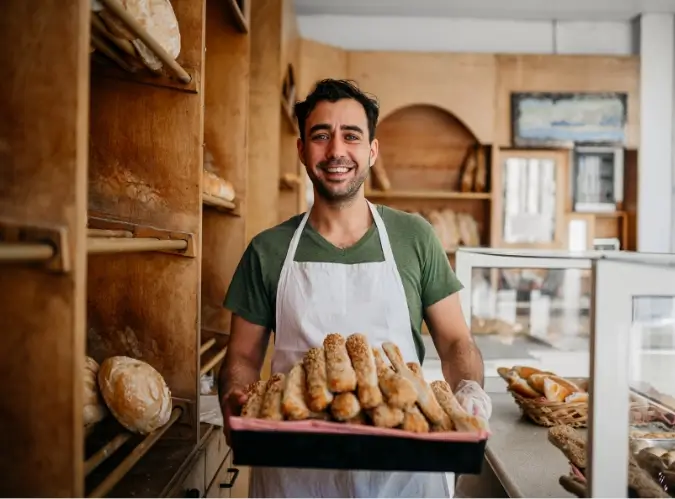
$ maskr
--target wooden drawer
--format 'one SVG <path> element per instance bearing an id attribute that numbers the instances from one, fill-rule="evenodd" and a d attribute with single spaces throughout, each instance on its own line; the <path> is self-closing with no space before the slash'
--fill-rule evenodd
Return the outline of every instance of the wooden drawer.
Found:
<path id="1" fill-rule="evenodd" d="M 239 470 L 232 467 L 232 452 L 229 452 L 215 476 L 207 491 L 206 496 L 208 498 L 230 498 L 232 489 L 239 477 Z"/>
<path id="2" fill-rule="evenodd" d="M 174 497 L 204 497 L 206 489 L 205 476 L 205 454 L 204 450 L 199 450 L 193 460 L 190 470 L 180 485 L 180 486 L 173 490 L 171 496 Z"/>
<path id="3" fill-rule="evenodd" d="M 218 472 L 230 449 L 226 442 L 224 434 L 221 427 L 214 427 L 210 436 L 205 444 L 205 484 L 208 486 L 213 480 L 217 472 Z"/>

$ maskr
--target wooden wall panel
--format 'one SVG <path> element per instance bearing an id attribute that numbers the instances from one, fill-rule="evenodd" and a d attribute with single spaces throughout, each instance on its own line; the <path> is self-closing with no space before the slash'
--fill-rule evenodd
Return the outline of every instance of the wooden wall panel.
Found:
<path id="1" fill-rule="evenodd" d="M 428 104 L 437 106 L 453 114 L 484 144 L 492 143 L 494 138 L 496 71 L 495 56 L 488 54 L 462 54 L 356 51 L 348 52 L 348 76 L 358 82 L 361 88 L 377 96 L 381 105 L 381 119 L 400 108 L 416 104 Z"/>
<path id="2" fill-rule="evenodd" d="M 133 223 L 192 233 L 197 248 L 201 247 L 202 208 L 201 195 L 203 152 L 203 82 L 198 82 L 197 94 L 103 77 L 93 73 L 91 91 L 89 213 Z M 193 258 L 160 254 L 102 255 L 91 258 L 88 268 L 88 285 L 94 292 L 88 293 L 88 343 L 97 360 L 110 355 L 126 354 L 149 362 L 162 373 L 174 396 L 196 402 L 198 394 L 199 291 L 200 285 L 201 251 Z M 181 30 L 181 54 L 177 60 L 198 74 L 202 72 L 204 53 L 204 3 L 190 0 L 174 0 L 172 4 Z M 197 437 L 196 418 L 192 428 L 192 436 Z"/>
<path id="3" fill-rule="evenodd" d="M 538 92 L 628 92 L 627 148 L 637 148 L 639 144 L 639 57 L 635 56 L 541 55 L 499 55 L 496 57 L 498 69 L 497 109 L 496 113 L 497 139 L 499 145 L 505 147 L 511 144 L 511 118 L 510 93 L 515 91 Z"/>
<path id="4" fill-rule="evenodd" d="M 301 39 L 299 45 L 300 72 L 299 72 L 298 95 L 298 99 L 304 99 L 318 80 L 329 78 L 335 78 L 342 79 L 348 77 L 348 52 L 337 47 L 306 39 Z"/>
<path id="5" fill-rule="evenodd" d="M 249 115 L 249 163 L 246 237 L 247 241 L 262 231 L 277 224 L 278 216 L 279 182 L 280 170 L 280 131 L 281 123 L 280 102 L 282 77 L 280 72 L 283 1 L 269 2 L 253 1 L 251 7 L 251 61 Z"/>
<path id="6" fill-rule="evenodd" d="M 0 268 L 0 313 L 3 337 L 0 352 L 0 427 L 3 431 L 3 448 L 0 454 L 0 494 L 4 497 L 81 497 L 83 493 L 82 375 L 85 346 L 85 250 L 89 44 L 89 1 L 73 0 L 35 3 L 22 0 L 3 0 L 0 21 L 0 61 L 6 75 L 0 80 L 0 107 L 3 117 L 0 121 L 0 220 L 23 226 L 37 225 L 63 229 L 66 233 L 66 251 L 72 266 L 70 273 L 50 272 L 41 267 L 3 262 Z"/>
<path id="7" fill-rule="evenodd" d="M 229 334 L 230 314 L 222 305 L 232 277 L 246 246 L 246 230 L 248 166 L 248 128 L 250 36 L 237 30 L 232 13 L 221 0 L 207 0 L 206 32 L 204 146 L 213 157 L 212 167 L 216 174 L 232 183 L 240 207 L 241 217 L 232 216 L 205 206 L 203 210 L 203 230 L 201 299 L 202 327 L 206 330 Z"/>

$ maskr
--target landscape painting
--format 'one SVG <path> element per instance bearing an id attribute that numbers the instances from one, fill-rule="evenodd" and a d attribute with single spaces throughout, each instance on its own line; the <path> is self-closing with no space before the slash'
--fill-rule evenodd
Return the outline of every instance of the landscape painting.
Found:
<path id="1" fill-rule="evenodd" d="M 563 147 L 572 148 L 576 145 L 622 145 L 625 141 L 625 130 L 627 111 L 627 94 L 623 93 L 511 93 L 513 142 L 516 147 Z"/>

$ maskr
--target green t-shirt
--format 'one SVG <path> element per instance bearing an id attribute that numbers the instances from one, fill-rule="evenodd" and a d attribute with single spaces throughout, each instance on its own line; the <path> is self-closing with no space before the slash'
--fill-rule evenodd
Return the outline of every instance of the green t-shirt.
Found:
<path id="1" fill-rule="evenodd" d="M 398 270 L 401 276 L 406 295 L 411 322 L 411 331 L 421 364 L 425 351 L 421 334 L 424 309 L 463 288 L 452 270 L 445 252 L 431 225 L 420 216 L 378 205 L 377 209 L 385 224 Z M 255 236 L 247 248 L 235 272 L 224 303 L 225 307 L 250 322 L 275 330 L 276 293 L 281 271 L 292 238 L 303 217 L 302 213 Z M 377 228 L 374 223 L 366 233 L 357 243 L 346 249 L 336 248 L 307 223 L 301 237 L 294 260 L 300 262 L 324 262 L 346 264 L 353 264 L 385 261 Z"/>

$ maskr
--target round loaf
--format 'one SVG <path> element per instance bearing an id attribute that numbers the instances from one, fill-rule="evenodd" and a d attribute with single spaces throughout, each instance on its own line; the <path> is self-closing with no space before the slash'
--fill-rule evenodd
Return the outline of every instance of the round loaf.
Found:
<path id="1" fill-rule="evenodd" d="M 107 405 L 114 417 L 128 430 L 142 434 L 150 433 L 168 422 L 171 411 L 171 396 L 170 391 L 161 374 L 148 363 L 132 358 L 124 356 L 115 356 L 106 359 L 101 365 L 98 376 L 100 390 Z"/>
<path id="2" fill-rule="evenodd" d="M 99 365 L 93 358 L 86 356 L 85 361 L 83 377 L 84 387 L 83 410 L 83 423 L 84 427 L 97 423 L 106 417 L 107 411 L 105 406 L 101 398 L 97 379 L 97 375 L 99 370 Z"/>

